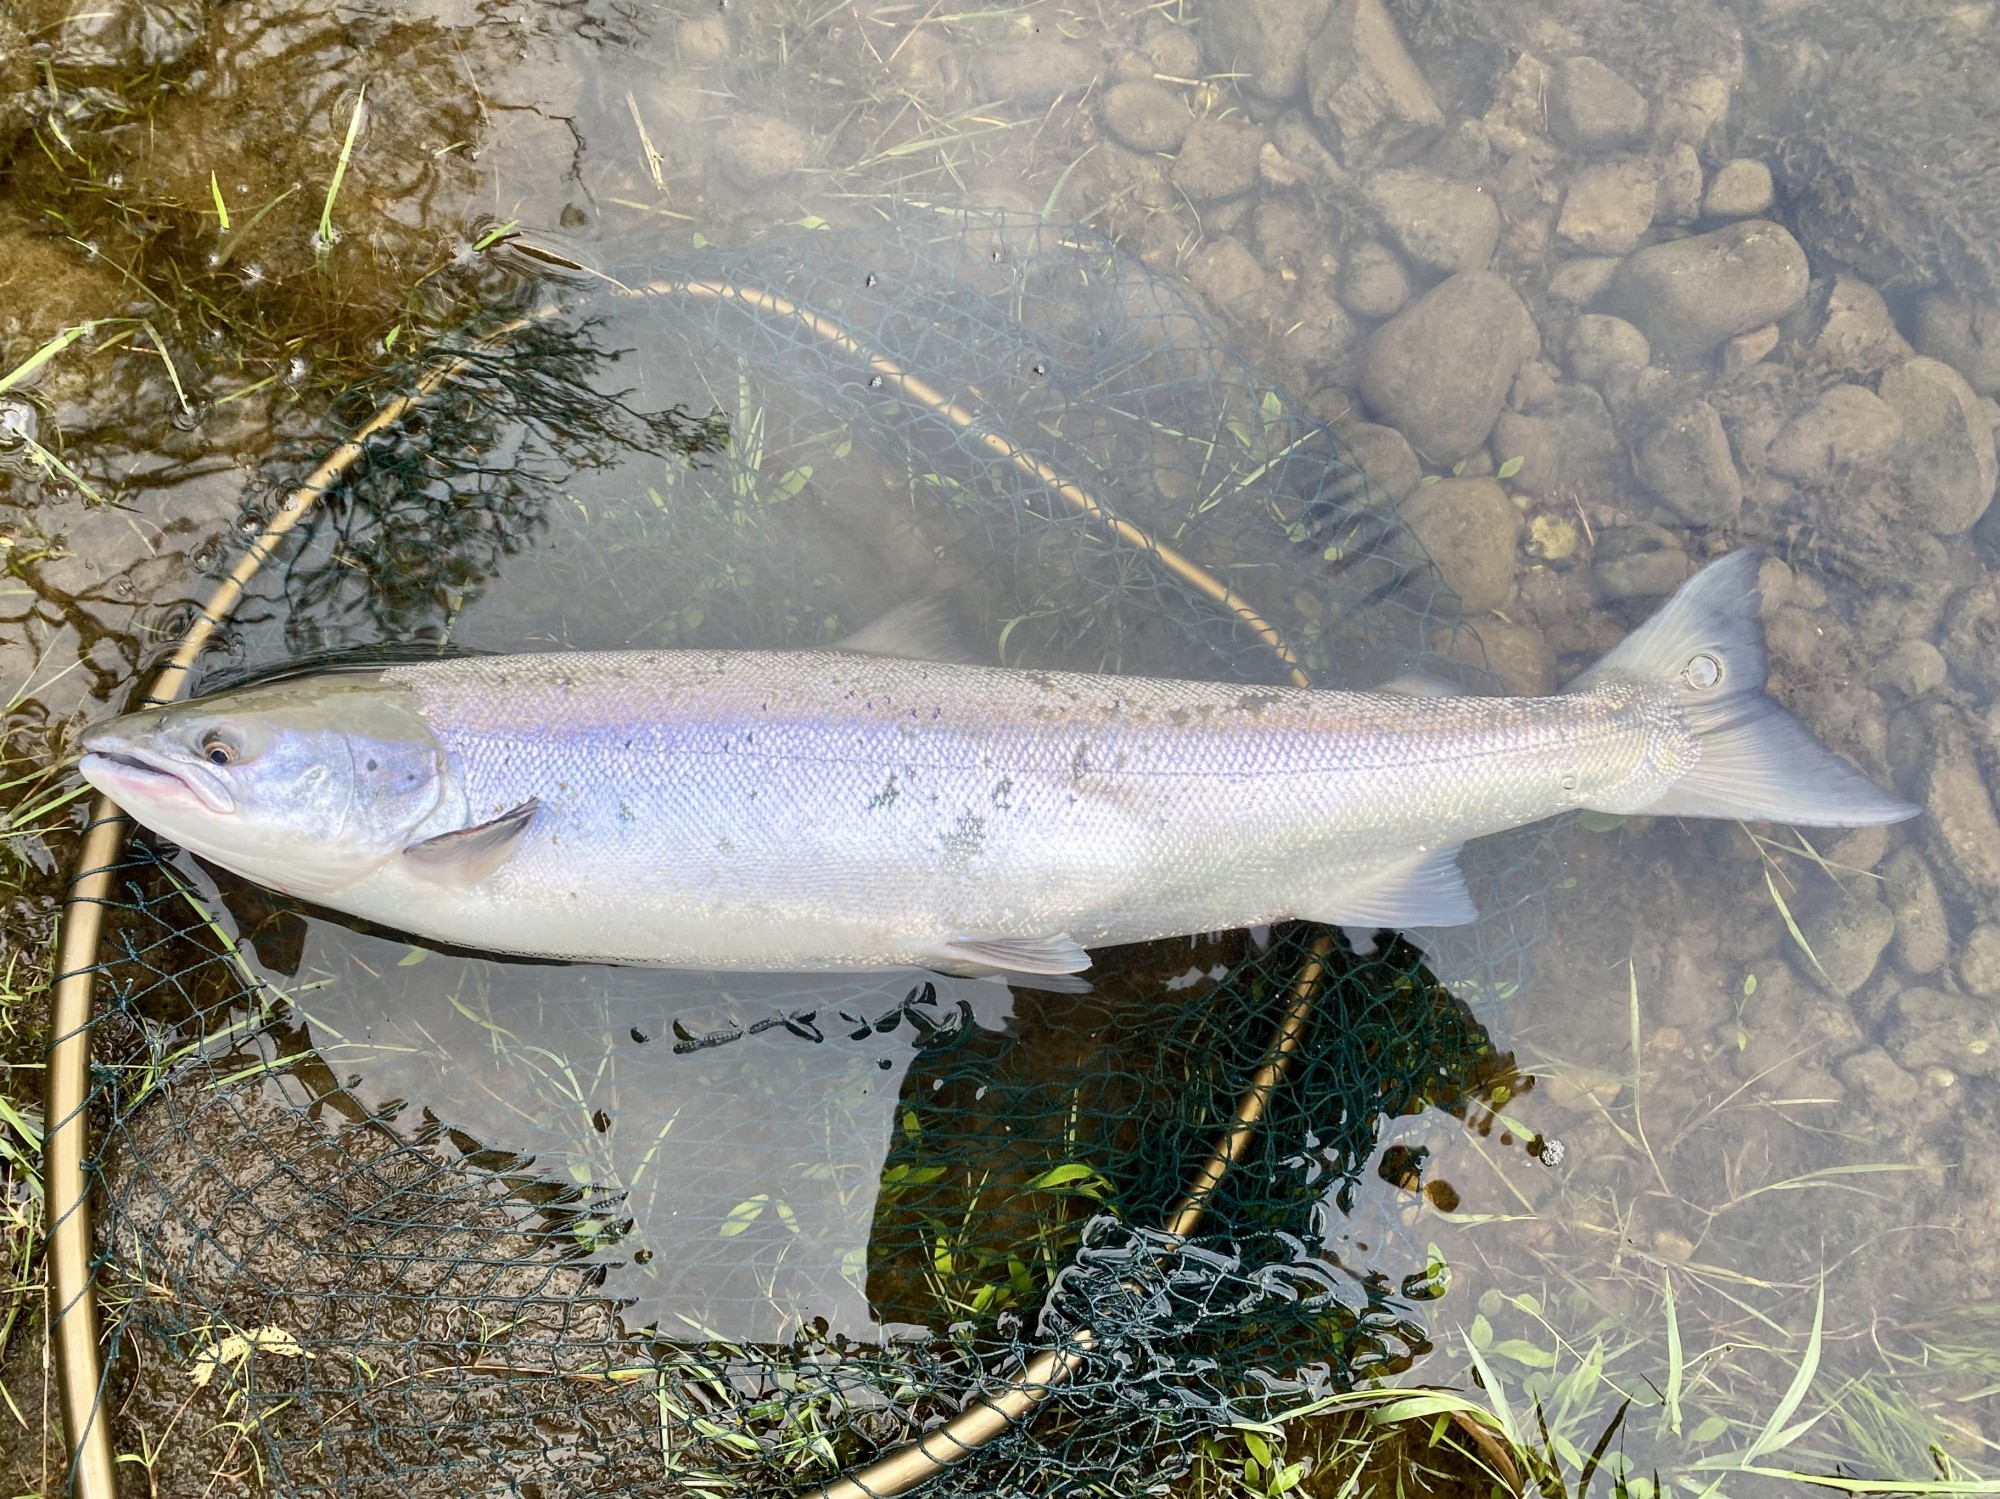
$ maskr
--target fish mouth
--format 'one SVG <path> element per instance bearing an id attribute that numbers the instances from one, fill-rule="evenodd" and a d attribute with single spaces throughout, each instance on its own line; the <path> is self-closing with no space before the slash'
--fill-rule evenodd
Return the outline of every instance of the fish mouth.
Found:
<path id="1" fill-rule="evenodd" d="M 124 805 L 180 805 L 225 815 L 234 811 L 234 800 L 224 788 L 187 767 L 131 744 L 92 743 L 92 736 L 86 735 L 79 768 L 86 781 Z"/>

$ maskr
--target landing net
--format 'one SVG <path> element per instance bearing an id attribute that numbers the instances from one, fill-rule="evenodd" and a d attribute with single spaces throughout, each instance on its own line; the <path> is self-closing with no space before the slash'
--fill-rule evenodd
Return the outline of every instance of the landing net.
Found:
<path id="1" fill-rule="evenodd" d="M 1404 940 L 1358 955 L 1345 937 L 1302 925 L 1147 945 L 1100 956 L 1089 995 L 1048 994 L 926 975 L 741 977 L 502 962 L 424 948 L 299 907 L 138 839 L 110 882 L 90 1039 L 96 1267 L 109 1356 L 101 1398 L 121 1451 L 174 1450 L 156 1491 L 384 1495 L 876 1492 L 922 1477 L 938 1492 L 1039 1495 L 1211 1492 L 1210 1439 L 1408 1369 L 1428 1349 L 1422 1307 L 1443 1285 L 1382 1179 L 1385 1123 L 1430 1108 L 1463 1113 L 1512 1074 L 1465 1000 L 1519 982 L 1540 896 L 1521 843 L 1472 862 L 1485 921 L 1431 966 Z M 1229 352 L 1181 294 L 1091 237 L 1021 219 L 914 217 L 898 224 L 524 273 L 497 341 L 468 332 L 449 380 L 383 431 L 258 575 L 199 673 L 202 686 L 315 651 L 823 645 L 910 596 L 947 586 L 978 639 L 1006 664 L 1368 686 L 1411 666 L 1450 670 L 1454 606 L 1336 435 Z M 895 1480 L 875 1463 L 963 1414 L 1012 1403 L 1024 1416 Z M 352 425 L 396 389 L 355 392 Z"/>

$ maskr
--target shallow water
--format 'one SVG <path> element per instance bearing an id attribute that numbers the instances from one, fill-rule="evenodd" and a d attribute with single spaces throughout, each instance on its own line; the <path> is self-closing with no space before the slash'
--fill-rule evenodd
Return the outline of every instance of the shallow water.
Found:
<path id="1" fill-rule="evenodd" d="M 66 724 L 122 706 L 298 458 L 324 446 L 326 396 L 465 320 L 564 302 L 560 347 L 627 351 L 583 376 L 638 411 L 721 412 L 731 444 L 695 462 L 635 450 L 632 429 L 525 421 L 562 386 L 486 384 L 379 450 L 368 505 L 335 510 L 255 592 L 209 674 L 383 640 L 500 648 L 826 641 L 909 596 L 950 584 L 1007 659 L 1250 674 L 1253 648 L 1088 612 L 1088 594 L 1151 587 L 1133 560 L 1096 557 L 1076 587 L 939 502 L 963 450 L 850 414 L 844 375 L 723 328 L 694 360 L 660 320 L 585 276 L 559 288 L 509 235 L 591 267 L 653 267 L 764 236 L 899 235 L 949 209 L 998 206 L 1101 232 L 1192 303 L 1215 339 L 1346 434 L 1463 601 L 1469 632 L 1440 636 L 1432 601 L 1383 613 L 1373 658 L 1328 649 L 1317 666 L 1376 681 L 1426 646 L 1518 691 L 1546 691 L 1604 651 L 1700 559 L 1762 543 L 1776 692 L 1830 743 L 1928 808 L 1916 825 L 1837 836 L 1641 818 L 1565 826 L 1532 874 L 1510 849 L 1494 888 L 1534 897 L 1529 974 L 1461 959 L 1457 997 L 1519 1071 L 1463 1070 L 1468 1099 L 1382 1110 L 1315 1246 L 1398 1283 L 1442 1255 L 1450 1289 L 1399 1304 L 1434 1344 L 1397 1377 L 1470 1389 L 1576 1473 L 1628 1398 L 1609 1469 L 1697 1493 L 1788 1488 L 1747 1468 L 1911 1480 L 1993 1472 L 2000 1382 L 2000 822 L 1994 818 L 1994 277 L 1981 249 L 2000 157 L 1991 6 L 1402 3 L 1366 43 L 1379 87 L 1345 86 L 1332 43 L 1288 40 L 1285 27 L 1351 6 L 1011 5 L 952 15 L 935 6 L 733 2 L 638 9 L 218 10 L 176 27 L 165 9 L 29 24 L 56 71 L 15 81 L 5 365 L 82 319 L 106 320 L 4 396 L 41 445 L 7 454 L 0 666 L 20 755 L 59 758 Z M 850 1335 L 950 1321 L 881 1192 L 907 1109 L 937 1079 L 1113 1069 L 1064 1049 L 1062 1000 L 938 982 L 938 1013 L 975 1009 L 954 1050 L 909 1022 L 852 1041 L 825 1016 L 897 1014 L 915 979 L 834 987 L 485 964 L 223 893 L 224 927 L 253 936 L 245 961 L 293 997 L 328 1068 L 368 1111 L 397 1099 L 576 1186 L 625 1189 L 635 1228 L 603 1286 L 639 1324 L 681 1316 L 733 1342 L 775 1340 L 813 1316 Z M 1634 249 L 1769 220 L 1800 250 L 1683 308 L 1616 263 Z M 1112 958 L 1134 987 L 1086 1025 L 1092 1038 L 1195 1023 L 1217 956 Z M 1489 261 L 1535 331 L 1490 282 L 1390 380 L 1390 308 Z M 40 938 L 66 838 L 23 838 L 9 940 Z M 1028 322 L 1089 352 L 1101 309 L 1042 285 Z M 1902 173 L 1919 108 L 1915 88 L 1962 150 Z M 1136 495 L 1193 470 L 1179 459 L 1115 467 Z M 697 1130 L 665 1197 L 652 1144 Z M 1216 384 L 1242 428 L 1264 392 L 1235 375 Z M 314 241 L 343 141 L 357 120 L 327 243 Z M 1181 1172 L 1125 1192 L 1156 1222 Z M 951 342 L 895 336 L 949 376 Z M 823 1044 L 782 1023 L 810 1008 Z M 172 1410 L 172 1381 L 136 1406 Z"/>

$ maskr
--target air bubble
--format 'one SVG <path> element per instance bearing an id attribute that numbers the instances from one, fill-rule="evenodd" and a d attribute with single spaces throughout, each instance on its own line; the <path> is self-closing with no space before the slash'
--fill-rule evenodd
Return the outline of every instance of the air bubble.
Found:
<path id="1" fill-rule="evenodd" d="M 871 288 L 875 287 L 878 283 L 878 278 L 873 272 L 866 274 L 864 281 L 865 286 Z"/>
<path id="2" fill-rule="evenodd" d="M 867 385 L 871 389 L 881 389 L 884 383 L 883 377 L 879 373 L 871 376 Z"/>
<path id="3" fill-rule="evenodd" d="M 38 414 L 34 406 L 25 400 L 11 399 L 0 400 L 0 452 L 17 450 L 36 438 L 38 427 Z"/>

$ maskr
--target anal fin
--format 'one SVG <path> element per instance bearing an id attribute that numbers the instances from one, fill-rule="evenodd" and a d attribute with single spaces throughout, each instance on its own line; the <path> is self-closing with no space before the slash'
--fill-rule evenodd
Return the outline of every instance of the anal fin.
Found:
<path id="1" fill-rule="evenodd" d="M 539 800 L 533 798 L 486 822 L 440 834 L 405 847 L 401 852 L 412 868 L 437 883 L 457 886 L 472 885 L 489 876 L 513 854 L 539 811 Z"/>
<path id="2" fill-rule="evenodd" d="M 1468 924 L 1479 916 L 1457 861 L 1459 845 L 1449 845 L 1369 876 L 1349 881 L 1323 898 L 1307 899 L 1295 913 L 1302 918 L 1347 927 L 1400 929 Z"/>

